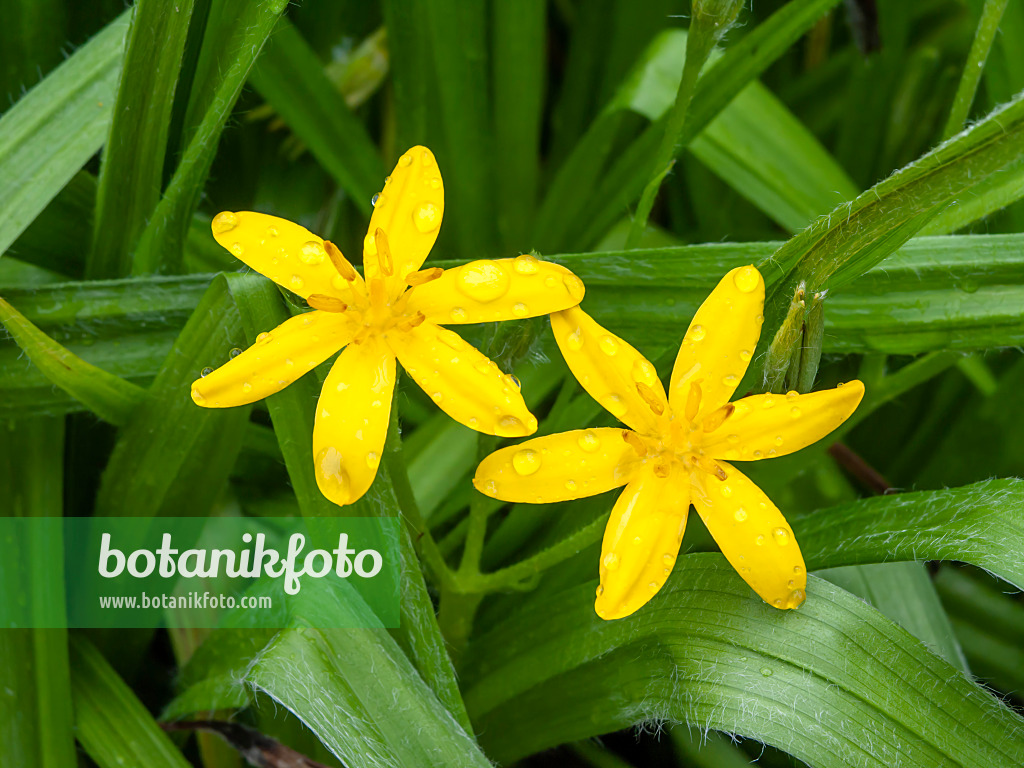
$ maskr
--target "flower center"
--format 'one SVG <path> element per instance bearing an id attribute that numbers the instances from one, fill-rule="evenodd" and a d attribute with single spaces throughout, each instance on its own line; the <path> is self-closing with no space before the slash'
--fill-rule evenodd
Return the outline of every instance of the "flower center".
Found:
<path id="1" fill-rule="evenodd" d="M 358 273 L 332 242 L 325 241 L 324 246 L 339 275 L 350 285 L 351 304 L 339 297 L 320 294 L 310 295 L 307 300 L 310 306 L 318 310 L 346 314 L 358 327 L 353 343 L 360 343 L 370 336 L 385 336 L 391 329 L 407 332 L 426 321 L 422 311 L 410 312 L 408 308 L 409 298 L 415 288 L 440 277 L 443 272 L 441 268 L 431 268 L 408 274 L 404 279 L 406 287 L 396 298 L 390 295 L 388 280 L 394 273 L 394 262 L 386 232 L 378 227 L 372 236 L 373 254 L 377 261 L 377 268 L 364 284 L 357 283 Z"/>

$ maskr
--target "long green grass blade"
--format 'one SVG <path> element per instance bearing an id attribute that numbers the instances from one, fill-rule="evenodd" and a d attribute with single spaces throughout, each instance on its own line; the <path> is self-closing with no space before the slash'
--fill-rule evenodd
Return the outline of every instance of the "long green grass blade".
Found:
<path id="1" fill-rule="evenodd" d="M 144 765 L 150 768 L 190 768 L 190 764 L 172 743 L 129 687 L 96 649 L 82 636 L 77 635 L 72 637 L 72 689 L 77 737 L 88 754 L 101 768 L 122 768 L 129 765 Z"/>
<path id="2" fill-rule="evenodd" d="M 131 272 L 132 255 L 140 236 L 160 197 L 174 96 L 194 0 L 141 0 L 134 8 L 113 117 L 100 171 L 94 235 L 86 273 L 92 278 L 113 278 L 127 275 Z"/>
<path id="3" fill-rule="evenodd" d="M 192 222 L 192 214 L 198 204 L 205 180 L 213 160 L 221 133 L 257 56 L 281 15 L 287 3 L 280 0 L 272 3 L 235 2 L 222 11 L 231 19 L 228 32 L 205 47 L 207 51 L 217 51 L 217 68 L 209 73 L 196 97 L 197 109 L 206 108 L 199 116 L 173 176 L 142 234 L 132 262 L 132 274 L 181 271 L 186 241 Z"/>
<path id="4" fill-rule="evenodd" d="M 282 19 L 264 50 L 250 78 L 251 82 L 346 192 L 358 210 L 368 216 L 371 210 L 371 199 L 382 187 L 386 171 L 378 153 L 363 126 L 351 112 L 342 96 L 326 77 L 321 63 L 299 32 L 286 19 Z"/>
<path id="5" fill-rule="evenodd" d="M 469 706 L 490 755 L 504 762 L 559 743 L 603 733 L 649 719 L 670 719 L 759 739 L 818 766 L 849 766 L 854 754 L 858 765 L 1003 766 L 1024 760 L 1024 731 L 1021 718 L 865 603 L 823 580 L 810 577 L 807 600 L 799 611 L 782 612 L 763 605 L 719 554 L 681 557 L 668 583 L 645 611 L 617 622 L 603 622 L 592 613 L 593 582 L 551 595 L 497 625 L 478 645 L 464 673 Z"/>
<path id="6" fill-rule="evenodd" d="M 14 766 L 38 766 L 42 768 L 64 768 L 75 764 L 67 630 L 54 629 L 4 629 L 0 631 L 0 679 L 4 688 L 0 701 L 0 764 Z M 0 516 L 59 517 L 63 512 L 64 422 L 52 419 L 25 419 L 13 422 L 0 437 Z M 40 530 L 26 541 L 4 542 L 8 550 L 0 567 L 0 585 L 9 599 L 26 599 L 32 603 L 32 612 L 49 613 L 64 610 L 63 543 L 60 536 L 42 538 Z M 11 575 L 18 571 L 40 575 L 33 583 L 12 583 Z M 19 561 L 49 564 L 44 568 L 18 568 Z"/>
<path id="7" fill-rule="evenodd" d="M 0 118 L 0 197 L 4 202 L 0 209 L 0 253 L 5 252 L 46 206 L 101 147 L 107 136 L 130 11 L 125 12 L 33 89 Z"/>

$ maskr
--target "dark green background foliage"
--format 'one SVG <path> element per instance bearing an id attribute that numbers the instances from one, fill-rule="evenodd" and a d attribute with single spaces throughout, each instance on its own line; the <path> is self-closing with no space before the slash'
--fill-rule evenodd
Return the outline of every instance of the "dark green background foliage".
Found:
<path id="1" fill-rule="evenodd" d="M 1024 763 L 1024 603 L 1024 398 L 1024 98 L 1024 5 L 1004 0 L 878 2 L 823 0 L 747 3 L 731 28 L 716 27 L 715 3 L 678 0 L 304 0 L 139 0 L 130 10 L 111 0 L 3 0 L 0 30 L 0 314 L 0 515 L 400 515 L 405 522 L 400 630 L 0 631 L 0 766 L 241 766 L 238 753 L 209 732 L 163 731 L 159 722 L 234 719 L 331 766 L 656 765 L 975 766 L 997 768 Z M 727 565 L 695 516 L 667 587 L 632 618 L 602 623 L 592 610 L 600 538 L 611 501 L 605 497 L 549 506 L 501 505 L 472 491 L 475 462 L 497 444 L 450 421 L 415 387 L 401 382 L 385 457 L 372 491 L 353 508 L 336 508 L 318 493 L 311 471 L 312 412 L 325 367 L 254 407 L 204 412 L 189 400 L 189 382 L 305 305 L 239 264 L 211 240 L 209 221 L 219 211 L 252 209 L 290 218 L 357 255 L 374 195 L 399 153 L 417 142 L 433 148 L 445 178 L 447 215 L 431 259 L 439 265 L 533 251 L 571 267 L 588 285 L 584 308 L 666 369 L 692 313 L 727 269 L 754 262 L 768 281 L 765 332 L 742 391 L 819 388 L 860 377 L 868 392 L 856 415 L 825 442 L 750 472 L 786 513 L 812 570 L 806 605 L 792 613 L 767 608 Z M 467 337 L 520 378 L 542 434 L 610 421 L 567 372 L 544 319 L 467 330 Z M 0 560 L 0 597 L 48 607 L 64 599 L 60 573 L 44 584 L 9 584 Z M 18 556 L 59 561 L 65 541 L 30 541 Z"/>

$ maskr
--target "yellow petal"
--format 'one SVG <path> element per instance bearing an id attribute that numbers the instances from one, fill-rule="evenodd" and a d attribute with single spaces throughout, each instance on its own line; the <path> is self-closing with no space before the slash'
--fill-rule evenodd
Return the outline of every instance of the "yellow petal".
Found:
<path id="1" fill-rule="evenodd" d="M 864 387 L 860 381 L 855 380 L 836 388 L 802 395 L 792 393 L 788 395 L 765 394 L 747 397 L 733 403 L 735 409 L 719 427 L 705 437 L 703 447 L 709 456 L 731 460 L 753 460 L 789 454 L 820 440 L 842 424 L 854 411 L 863 397 Z"/>
<path id="2" fill-rule="evenodd" d="M 409 309 L 422 311 L 427 318 L 439 324 L 458 324 L 502 321 L 548 314 L 577 305 L 583 299 L 584 289 L 582 281 L 566 268 L 556 264 L 539 260 L 529 255 L 522 255 L 513 259 L 482 260 L 448 270 L 439 278 L 416 288 L 409 297 Z"/>
<path id="3" fill-rule="evenodd" d="M 217 242 L 250 267 L 285 288 L 305 298 L 312 294 L 322 294 L 336 296 L 351 304 L 352 284 L 339 275 L 325 249 L 323 239 L 295 223 L 277 217 L 255 212 L 243 211 L 239 212 L 222 212 L 213 219 L 212 232 Z M 356 275 L 356 284 L 361 285 L 363 279 Z"/>
<path id="4" fill-rule="evenodd" d="M 687 400 L 691 398 L 691 385 L 696 384 L 701 388 L 697 418 L 712 412 L 728 402 L 746 371 L 759 337 L 762 323 L 765 291 L 763 279 L 753 266 L 744 266 L 728 272 L 697 311 L 681 344 L 671 376 L 669 396 L 673 412 L 685 414 Z"/>
<path id="5" fill-rule="evenodd" d="M 195 381 L 192 386 L 192 398 L 198 404 L 205 407 L 229 407 L 247 404 L 276 393 L 327 359 L 351 341 L 354 334 L 349 322 L 343 315 L 317 311 L 312 311 L 289 319 L 268 333 L 261 334 L 253 345 L 233 359 L 206 376 Z"/>
<path id="6" fill-rule="evenodd" d="M 364 244 L 364 273 L 367 280 L 383 276 L 393 296 L 404 286 L 403 276 L 418 270 L 428 255 L 437 237 L 444 210 L 444 191 L 440 172 L 432 152 L 421 146 L 415 146 L 402 155 L 376 200 Z M 374 233 L 378 228 L 384 230 L 393 259 L 392 276 L 382 274 Z"/>
<path id="7" fill-rule="evenodd" d="M 455 333 L 428 322 L 406 331 L 392 330 L 386 338 L 407 372 L 441 409 L 454 419 L 480 432 L 507 437 L 519 437 L 531 434 L 536 430 L 537 422 L 527 408 L 514 378 L 504 373 L 490 360 Z"/>
<path id="8" fill-rule="evenodd" d="M 576 499 L 594 495 L 622 486 L 632 479 L 640 465 L 639 458 L 631 446 L 623 440 L 621 428 L 596 428 L 571 431 L 537 438 L 496 451 L 485 458 L 478 467 L 473 482 L 476 488 L 486 495 L 512 502 L 545 503 Z"/>
<path id="9" fill-rule="evenodd" d="M 797 608 L 805 600 L 806 570 L 798 544 L 783 515 L 760 488 L 732 466 L 722 462 L 727 478 L 723 481 L 709 474 L 696 472 L 691 475 L 693 504 L 728 561 L 763 600 L 777 608 Z"/>
<path id="10" fill-rule="evenodd" d="M 571 371 L 586 391 L 614 416 L 640 433 L 649 435 L 662 434 L 667 426 L 666 400 L 664 390 L 654 367 L 632 346 L 603 328 L 578 306 L 551 315 L 551 322 L 557 344 Z"/>
<path id="11" fill-rule="evenodd" d="M 350 345 L 336 361 L 324 384 L 317 406 L 313 437 L 314 473 L 321 492 L 331 501 L 340 505 L 350 504 L 359 499 L 369 488 L 376 474 L 381 458 L 388 426 L 395 379 L 395 358 L 389 349 L 373 336 L 361 343 Z"/>
<path id="12" fill-rule="evenodd" d="M 651 599 L 664 584 L 674 565 L 685 528 L 689 504 L 689 491 L 687 477 L 674 468 L 667 478 L 658 477 L 651 468 L 645 468 L 627 486 L 614 505 L 604 535 L 600 568 L 600 579 L 595 606 L 596 613 L 603 619 L 618 619 L 632 614 Z"/>

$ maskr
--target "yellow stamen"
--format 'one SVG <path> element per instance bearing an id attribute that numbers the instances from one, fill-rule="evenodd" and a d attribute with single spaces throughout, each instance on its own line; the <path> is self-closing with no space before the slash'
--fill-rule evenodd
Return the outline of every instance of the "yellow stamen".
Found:
<path id="1" fill-rule="evenodd" d="M 444 270 L 438 267 L 436 267 L 409 273 L 405 278 L 406 284 L 411 287 L 419 286 L 440 278 Z"/>
<path id="2" fill-rule="evenodd" d="M 372 307 L 377 308 L 383 307 L 386 303 L 386 287 L 383 280 L 379 278 L 372 278 L 369 280 L 370 294 L 370 302 Z"/>
<path id="3" fill-rule="evenodd" d="M 375 232 L 374 239 L 376 245 L 378 262 L 380 267 L 381 273 L 388 277 L 394 274 L 393 261 L 388 241 L 387 236 L 383 229 L 378 227 Z"/>
<path id="4" fill-rule="evenodd" d="M 323 244 L 326 251 L 332 263 L 339 274 L 342 278 L 349 282 L 354 281 L 358 276 L 356 271 L 352 264 L 344 257 L 342 253 L 332 242 L 325 240 Z"/>
<path id="5" fill-rule="evenodd" d="M 622 430 L 622 437 L 625 442 L 632 447 L 639 457 L 643 457 L 647 455 L 647 447 L 641 438 L 635 433 L 629 430 Z"/>
<path id="6" fill-rule="evenodd" d="M 685 409 L 685 416 L 688 421 L 693 422 L 696 417 L 699 410 L 702 395 L 699 383 L 692 383 L 688 394 Z"/>
<path id="7" fill-rule="evenodd" d="M 655 414 L 660 416 L 664 411 L 664 404 L 657 396 L 652 388 L 643 382 L 636 382 L 636 388 L 641 397 L 648 405 Z"/>
<path id="8" fill-rule="evenodd" d="M 415 315 L 409 318 L 404 319 L 396 324 L 397 328 L 402 331 L 408 331 L 422 324 L 426 320 L 424 313 L 417 311 Z"/>
<path id="9" fill-rule="evenodd" d="M 718 429 L 735 410 L 735 404 L 729 403 L 717 410 L 704 419 L 702 428 L 705 433 L 709 433 Z"/>
<path id="10" fill-rule="evenodd" d="M 718 479 L 723 481 L 727 479 L 727 474 L 720 464 L 714 460 L 703 456 L 693 455 L 692 458 L 693 463 L 700 469 L 709 474 L 716 476 Z"/>
<path id="11" fill-rule="evenodd" d="M 308 304 L 315 309 L 335 313 L 343 313 L 348 309 L 348 305 L 341 300 L 335 297 L 323 294 L 312 294 L 307 299 Z"/>

